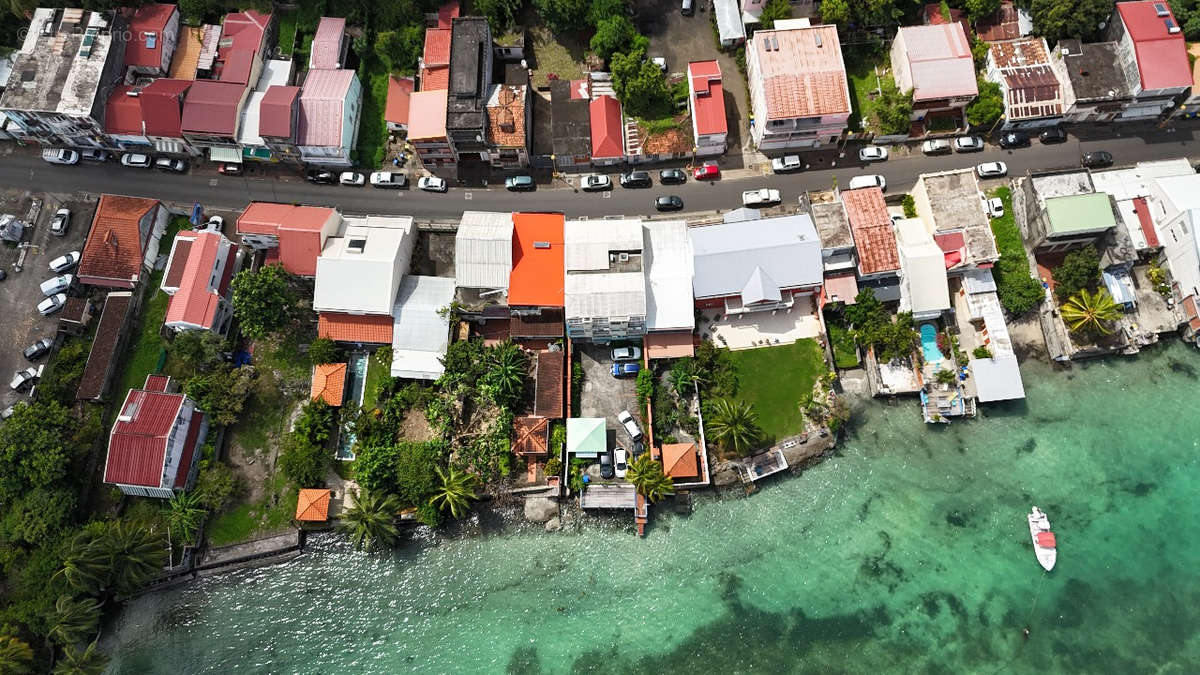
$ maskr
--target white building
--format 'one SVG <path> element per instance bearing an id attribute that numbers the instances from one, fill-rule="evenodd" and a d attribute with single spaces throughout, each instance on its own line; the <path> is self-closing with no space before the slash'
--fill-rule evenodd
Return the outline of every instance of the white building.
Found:
<path id="1" fill-rule="evenodd" d="M 899 221 L 896 225 L 896 235 L 902 271 L 900 310 L 912 312 L 913 318 L 918 321 L 936 319 L 951 307 L 943 253 L 920 220 L 913 218 Z"/>
<path id="2" fill-rule="evenodd" d="M 346 217 L 344 226 L 338 235 L 327 239 L 317 260 L 313 308 L 316 312 L 332 312 L 355 315 L 365 314 L 384 315 L 391 314 L 402 277 L 407 273 L 417 231 L 411 217 L 370 217 L 362 218 Z"/>
<path id="3" fill-rule="evenodd" d="M 646 280 L 643 254 L 644 240 L 641 220 L 635 219 L 597 221 L 585 220 L 566 220 L 564 226 L 564 300 L 567 335 L 574 339 L 586 339 L 601 342 L 643 336 L 646 331 Z"/>

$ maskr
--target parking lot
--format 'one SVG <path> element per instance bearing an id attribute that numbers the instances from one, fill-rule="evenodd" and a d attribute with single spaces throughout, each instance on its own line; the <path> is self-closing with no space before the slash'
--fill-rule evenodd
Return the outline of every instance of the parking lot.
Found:
<path id="1" fill-rule="evenodd" d="M 574 345 L 586 373 L 580 396 L 580 417 L 605 418 L 609 450 L 621 447 L 630 450 L 632 444 L 629 436 L 617 420 L 617 415 L 624 410 L 628 410 L 644 431 L 645 425 L 639 412 L 635 386 L 635 377 L 617 378 L 611 375 L 611 346 L 578 342 Z"/>
<path id="2" fill-rule="evenodd" d="M 28 392 L 18 394 L 7 385 L 15 372 L 31 365 L 21 354 L 26 346 L 43 337 L 54 337 L 57 327 L 57 316 L 43 317 L 37 312 L 36 306 L 44 297 L 39 288 L 40 284 L 54 275 L 48 270 L 48 262 L 68 252 L 81 250 L 98 200 L 93 195 L 32 193 L 18 190 L 0 191 L 0 214 L 10 214 L 26 222 L 35 200 L 41 200 L 40 212 L 24 233 L 22 241 L 29 244 L 23 266 L 17 267 L 21 248 L 7 243 L 0 249 L 0 266 L 7 274 L 7 279 L 0 283 L 0 307 L 4 311 L 6 320 L 0 323 L 0 373 L 5 384 L 0 390 L 0 410 L 28 397 Z M 56 210 L 65 207 L 71 211 L 70 225 L 65 237 L 53 236 L 50 232 L 50 223 Z M 48 357 L 42 357 L 37 364 L 45 363 Z"/>

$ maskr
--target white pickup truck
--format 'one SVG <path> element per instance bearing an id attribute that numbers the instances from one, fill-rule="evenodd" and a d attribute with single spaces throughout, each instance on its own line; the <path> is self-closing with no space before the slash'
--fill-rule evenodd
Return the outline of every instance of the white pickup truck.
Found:
<path id="1" fill-rule="evenodd" d="M 757 207 L 781 203 L 781 198 L 780 191 L 776 189 L 763 188 L 758 190 L 744 191 L 742 194 L 742 201 L 744 206 L 749 207 Z"/>

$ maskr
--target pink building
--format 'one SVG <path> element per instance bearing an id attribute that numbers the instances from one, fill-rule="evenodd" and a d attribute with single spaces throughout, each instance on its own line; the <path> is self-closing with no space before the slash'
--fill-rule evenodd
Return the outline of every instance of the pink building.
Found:
<path id="1" fill-rule="evenodd" d="M 171 296 L 164 322 L 167 327 L 177 331 L 188 330 L 210 330 L 223 334 L 228 330 L 232 315 L 230 283 L 240 258 L 233 243 L 216 230 L 181 231 L 174 240 L 161 286 L 162 290 Z"/>
<path id="2" fill-rule="evenodd" d="M 965 107 L 978 95 L 975 67 L 969 41 L 961 24 L 957 22 L 939 25 L 900 27 L 891 49 L 891 61 L 896 85 L 901 92 L 913 91 L 913 120 L 922 121 L 931 115 L 953 116 L 962 127 Z"/>

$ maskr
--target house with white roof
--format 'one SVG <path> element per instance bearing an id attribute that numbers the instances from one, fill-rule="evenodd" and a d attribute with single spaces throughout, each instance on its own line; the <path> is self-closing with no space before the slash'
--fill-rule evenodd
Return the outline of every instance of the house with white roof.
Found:
<path id="1" fill-rule="evenodd" d="M 1184 318 L 1187 324 L 1187 335 L 1193 339 L 1200 331 L 1200 235 L 1196 232 L 1200 225 L 1200 174 L 1159 178 L 1153 180 L 1152 191 L 1155 212 L 1163 219 L 1155 221 L 1172 279 L 1172 289 L 1181 302 Z"/>
<path id="2" fill-rule="evenodd" d="M 1096 191 L 1107 193 L 1114 199 L 1120 223 L 1126 231 L 1136 250 L 1140 252 L 1150 252 L 1163 248 L 1155 223 L 1165 223 L 1167 209 L 1174 209 L 1169 196 L 1155 193 L 1156 179 L 1178 176 L 1186 177 L 1196 175 L 1188 159 L 1178 158 L 1168 160 L 1141 162 L 1132 167 L 1090 173 Z"/>
<path id="3" fill-rule="evenodd" d="M 455 280 L 457 288 L 456 298 L 467 315 L 483 319 L 489 316 L 488 308 L 503 308 L 503 312 L 496 313 L 496 317 L 507 319 L 507 295 L 513 264 L 513 218 L 511 212 L 489 212 L 467 211 L 462 214 L 455 237 Z"/>
<path id="4" fill-rule="evenodd" d="M 387 217 L 345 218 L 344 228 L 335 236 L 327 238 L 317 259 L 313 307 L 314 311 L 358 315 L 391 315 L 401 278 L 407 273 L 417 231 L 411 217 Z"/>
<path id="5" fill-rule="evenodd" d="M 937 319 L 951 307 L 943 253 L 919 218 L 902 219 L 896 223 L 896 236 L 902 272 L 900 311 L 910 311 L 917 321 Z"/>
<path id="6" fill-rule="evenodd" d="M 695 320 L 692 297 L 693 260 L 687 225 L 684 221 L 646 221 L 642 224 L 645 240 L 643 262 L 645 270 L 646 324 L 645 348 L 649 358 L 674 358 L 692 355 Z"/>
<path id="7" fill-rule="evenodd" d="M 891 48 L 891 62 L 896 85 L 901 92 L 911 91 L 913 98 L 912 120 L 926 123 L 929 116 L 951 117 L 961 127 L 965 126 L 964 114 L 966 106 L 979 94 L 973 58 L 969 41 L 961 23 L 955 22 L 940 25 L 903 26 L 898 31 Z"/>
<path id="8" fill-rule="evenodd" d="M 352 165 L 350 154 L 357 140 L 362 103 L 362 86 L 354 70 L 310 70 L 304 80 L 299 99 L 299 118 L 296 144 L 299 148 L 302 161 L 308 164 L 340 168 L 346 168 Z"/>
<path id="9" fill-rule="evenodd" d="M 646 279 L 643 251 L 644 245 L 642 223 L 639 219 L 604 220 L 601 226 L 590 220 L 567 220 L 564 225 L 564 301 L 567 335 L 573 339 L 584 339 L 603 342 L 645 335 L 647 318 Z"/>
<path id="10" fill-rule="evenodd" d="M 393 359 L 390 373 L 394 377 L 435 380 L 445 371 L 443 362 L 449 343 L 450 314 L 446 311 L 454 299 L 455 281 L 450 278 L 408 275 L 401 282 L 394 306 L 392 341 Z"/>

